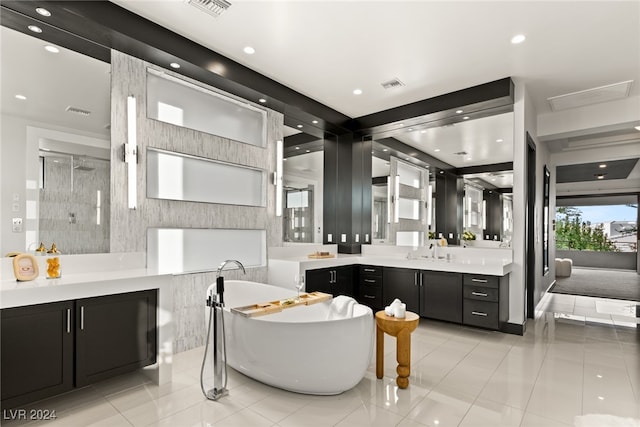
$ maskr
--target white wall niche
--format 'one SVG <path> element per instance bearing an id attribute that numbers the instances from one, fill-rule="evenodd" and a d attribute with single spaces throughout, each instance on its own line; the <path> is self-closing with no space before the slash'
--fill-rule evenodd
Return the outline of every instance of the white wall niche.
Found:
<path id="1" fill-rule="evenodd" d="M 235 164 L 149 147 L 147 151 L 147 198 L 212 203 L 232 205 L 266 207 L 266 188 L 267 174 L 263 170 Z"/>
<path id="2" fill-rule="evenodd" d="M 147 97 L 147 117 L 177 126 L 183 127 L 260 147 L 266 147 L 267 121 L 267 115 L 266 111 L 248 103 L 186 81 L 148 67 L 146 75 Z"/>

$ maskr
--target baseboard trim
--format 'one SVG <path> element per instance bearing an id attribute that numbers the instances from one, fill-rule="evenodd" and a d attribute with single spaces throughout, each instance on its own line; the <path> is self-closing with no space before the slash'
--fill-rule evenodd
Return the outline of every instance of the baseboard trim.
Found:
<path id="1" fill-rule="evenodd" d="M 501 325 L 500 331 L 501 329 L 501 332 L 523 336 L 526 330 L 526 323 L 522 324 L 518 324 L 506 322 Z"/>

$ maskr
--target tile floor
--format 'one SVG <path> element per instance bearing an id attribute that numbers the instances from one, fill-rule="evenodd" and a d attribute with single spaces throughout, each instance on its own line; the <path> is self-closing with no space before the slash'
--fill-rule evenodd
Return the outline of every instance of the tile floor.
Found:
<path id="1" fill-rule="evenodd" d="M 31 405 L 30 408 L 56 409 L 57 420 L 34 422 L 27 425 L 78 426 L 280 426 L 400 426 L 404 427 L 437 426 L 604 427 L 640 427 L 640 322 L 633 302 L 553 294 L 546 294 L 535 320 L 529 320 L 525 336 L 516 336 L 422 319 L 412 338 L 412 370 L 409 389 L 399 390 L 395 384 L 394 338 L 386 337 L 385 376 L 381 381 L 375 378 L 375 357 L 364 378 L 355 388 L 337 396 L 309 396 L 286 392 L 262 384 L 229 369 L 229 395 L 216 402 L 207 401 L 201 393 L 199 382 L 202 347 L 175 355 L 173 383 L 163 386 L 155 386 L 139 373 L 129 374 Z M 4 420 L 3 426 L 18 426 L 21 422 Z"/>

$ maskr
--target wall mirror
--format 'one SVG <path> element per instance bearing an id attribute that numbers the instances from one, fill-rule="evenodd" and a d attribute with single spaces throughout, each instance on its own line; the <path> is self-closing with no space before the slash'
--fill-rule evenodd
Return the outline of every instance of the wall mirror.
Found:
<path id="1" fill-rule="evenodd" d="M 462 238 L 463 231 L 470 231 L 476 238 L 471 244 L 490 247 L 509 247 L 513 225 L 512 216 L 512 203 L 513 171 L 505 167 L 490 166 L 511 163 L 513 159 L 513 112 L 501 112 L 474 119 L 461 117 L 448 123 L 428 122 L 406 126 L 399 124 L 393 130 L 371 135 L 372 144 L 372 231 L 374 244 L 399 244 L 394 235 L 394 202 L 398 199 L 398 209 L 407 203 L 402 203 L 402 189 L 398 198 L 394 197 L 398 190 L 392 166 L 393 158 L 400 164 L 410 165 L 425 172 L 425 181 L 421 183 L 422 193 L 417 199 L 423 203 L 419 206 L 413 203 L 414 209 L 425 210 L 422 214 L 414 219 L 413 228 L 418 229 L 428 238 L 430 231 L 432 237 L 445 236 L 451 242 Z M 438 186 L 435 178 L 444 173 L 453 174 L 459 181 L 457 207 L 452 216 L 461 215 L 461 236 L 451 236 L 442 229 L 445 218 L 437 218 L 437 191 L 446 191 L 445 186 Z M 406 220 L 404 225 L 396 227 L 396 231 L 408 231 Z M 406 183 L 400 183 L 400 188 L 407 187 Z"/>
<path id="2" fill-rule="evenodd" d="M 48 247 L 54 242 L 63 254 L 109 252 L 110 152 L 110 64 L 83 55 L 1 26 L 1 32 L 2 138 L 2 192 L 3 196 L 2 253 L 34 249 L 42 240 Z M 11 222 L 5 218 L 24 217 L 22 231 L 11 230 Z M 8 198 L 13 201 L 7 207 L 4 202 Z"/>
<path id="3" fill-rule="evenodd" d="M 289 243 L 312 243 L 323 244 L 323 212 L 324 148 L 324 138 L 322 134 L 309 129 L 303 124 L 292 122 L 285 117 L 284 138 L 283 181 L 283 241 Z"/>

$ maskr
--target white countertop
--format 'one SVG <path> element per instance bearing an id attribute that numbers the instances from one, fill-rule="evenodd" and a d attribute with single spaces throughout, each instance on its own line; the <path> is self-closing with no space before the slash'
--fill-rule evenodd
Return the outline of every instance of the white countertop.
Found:
<path id="1" fill-rule="evenodd" d="M 403 268 L 438 271 L 503 276 L 511 272 L 513 262 L 509 259 L 502 259 L 491 257 L 454 258 L 450 260 L 427 258 L 408 259 L 395 256 L 357 255 L 337 254 L 335 258 L 315 259 L 310 259 L 306 256 L 280 259 L 277 261 L 299 263 L 301 270 L 305 270 L 325 268 L 356 264 Z"/>
<path id="2" fill-rule="evenodd" d="M 41 275 L 36 280 L 20 282 L 15 280 L 5 279 L 0 282 L 0 308 L 6 308 L 76 299 L 144 290 L 160 288 L 162 282 L 170 279 L 172 275 L 159 275 L 149 269 L 134 269 L 89 273 L 69 274 L 57 279 L 47 279 Z"/>
<path id="3" fill-rule="evenodd" d="M 60 256 L 62 273 L 62 277 L 55 279 L 46 279 L 46 257 L 35 257 L 39 265 L 40 274 L 36 279 L 29 281 L 17 281 L 13 275 L 12 258 L 3 258 L 0 262 L 2 270 L 0 276 L 0 308 L 6 308 L 85 298 L 150 289 L 159 289 L 164 283 L 170 283 L 171 274 L 159 274 L 155 271 L 144 268 L 144 255 L 137 253 L 128 254 L 104 254 Z"/>

